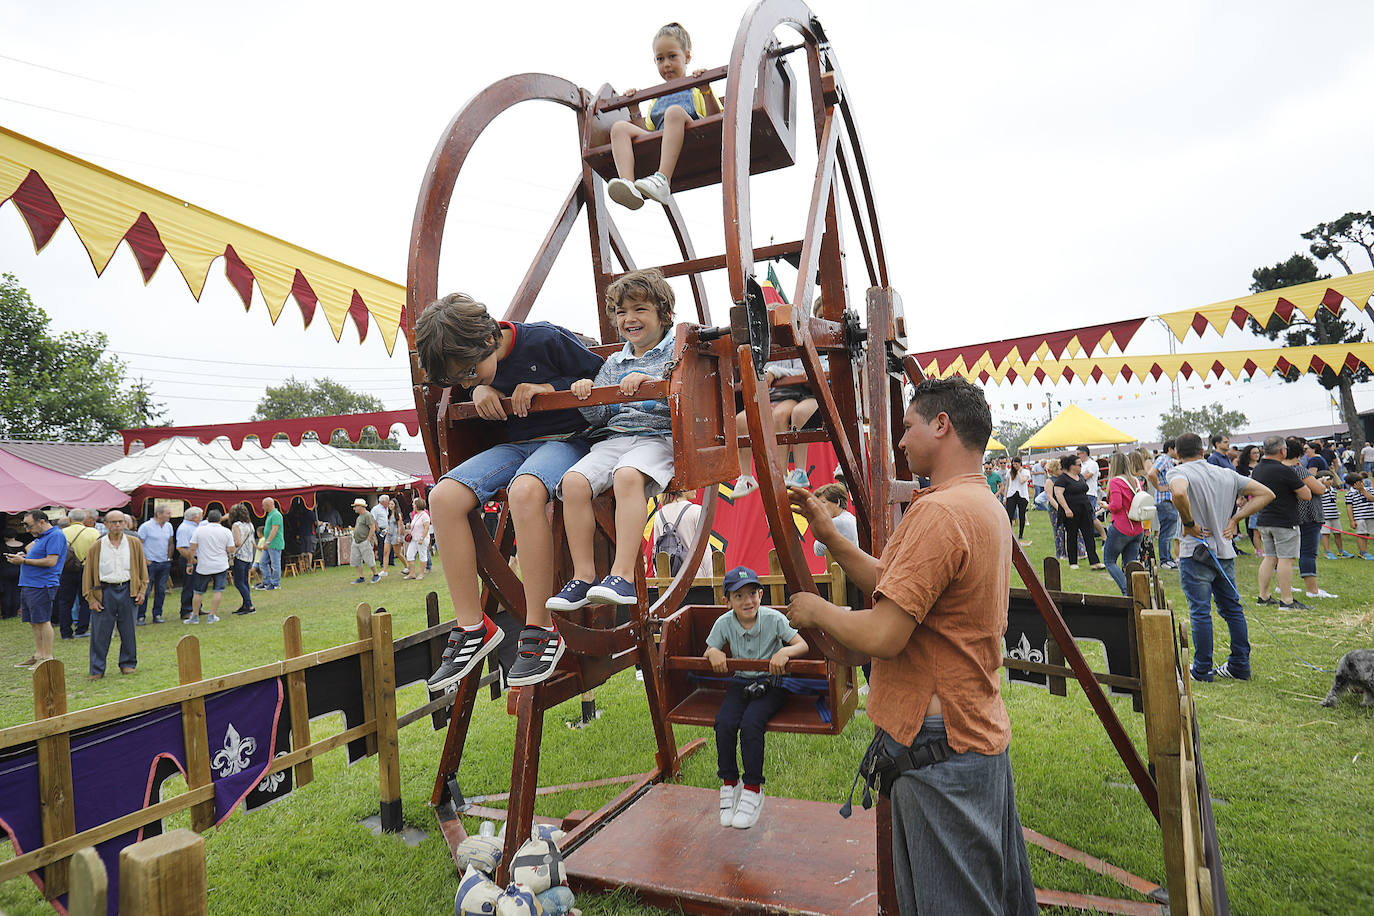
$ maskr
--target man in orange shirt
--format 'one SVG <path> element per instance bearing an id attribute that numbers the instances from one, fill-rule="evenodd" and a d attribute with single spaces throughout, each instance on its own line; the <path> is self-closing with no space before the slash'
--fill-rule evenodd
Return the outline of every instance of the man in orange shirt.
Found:
<path id="1" fill-rule="evenodd" d="M 1016 807 L 1008 752 L 1011 726 L 1000 693 L 1000 673 L 1009 597 L 1011 533 L 1007 517 L 982 475 L 982 454 L 993 425 L 982 389 L 955 377 L 920 383 L 904 416 L 900 446 L 914 475 L 930 477 L 931 486 L 919 492 L 878 560 L 838 535 L 818 499 L 793 487 L 791 499 L 853 583 L 873 594 L 873 609 L 850 611 L 807 592 L 794 596 L 787 613 L 792 626 L 823 628 L 843 644 L 874 657 L 867 712 L 877 732 L 869 754 L 876 762 L 892 804 L 894 877 L 902 913 L 1037 913 L 1035 894 Z"/>

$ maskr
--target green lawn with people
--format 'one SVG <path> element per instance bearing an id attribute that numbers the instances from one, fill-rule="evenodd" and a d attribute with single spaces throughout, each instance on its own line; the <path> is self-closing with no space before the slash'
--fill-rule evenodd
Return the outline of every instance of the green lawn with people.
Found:
<path id="1" fill-rule="evenodd" d="M 1374 714 L 1350 694 L 1333 710 L 1318 705 L 1331 686 L 1330 669 L 1350 649 L 1374 647 L 1374 563 L 1357 559 L 1319 562 L 1320 584 L 1340 598 L 1317 600 L 1308 612 L 1248 606 L 1254 679 L 1193 684 L 1232 910 L 1237 913 L 1332 914 L 1374 912 L 1374 829 Z M 399 734 L 404 822 L 429 834 L 416 848 L 393 836 L 373 836 L 359 821 L 378 810 L 376 758 L 347 767 L 341 749 L 316 760 L 314 781 L 281 802 L 250 814 L 239 812 L 206 834 L 211 913 L 331 913 L 426 914 L 449 912 L 459 880 L 427 804 L 443 738 L 424 719 Z M 1072 683 L 1065 699 L 1020 684 L 1004 689 L 1013 727 L 1012 755 L 1020 812 L 1024 825 L 1158 883 L 1164 880 L 1159 831 L 1082 693 Z M 255 592 L 259 613 L 190 628 L 175 622 L 139 628 L 139 671 L 86 682 L 87 641 L 58 641 L 56 656 L 65 664 L 71 710 L 176 685 L 176 641 L 191 632 L 199 638 L 207 678 L 282 658 L 281 623 L 289 613 L 299 616 L 307 652 L 356 639 L 355 609 L 360 600 L 391 611 L 398 636 L 424 627 L 424 594 L 437 591 L 446 614 L 449 600 L 439 568 L 422 582 L 403 582 L 397 567 L 377 585 L 353 586 L 345 568 L 285 580 L 278 592 Z M 652 767 L 654 746 L 641 684 L 626 670 L 596 692 L 604 717 L 580 731 L 561 727 L 579 714 L 576 699 L 547 715 L 540 784 L 557 785 L 641 772 Z M 839 738 L 776 734 L 768 742 L 767 793 L 841 804 L 873 728 L 859 713 Z M 514 719 L 483 694 L 476 711 L 459 779 L 469 796 L 508 790 Z M 0 727 L 29 721 L 33 708 L 29 673 L 12 667 L 32 649 L 27 627 L 16 620 L 0 624 L 5 649 L 0 677 Z M 1036 886 L 1141 900 L 1116 882 L 1030 846 Z M 598 807 L 621 790 L 611 786 L 540 796 L 537 811 L 552 816 Z M 716 787 L 710 730 L 677 727 L 678 744 L 703 736 L 709 744 L 683 766 L 687 784 Z M 0 885 L 0 909 L 14 916 L 52 912 L 27 878 Z M 587 914 L 658 913 L 625 893 L 580 897 L 577 905 Z M 1111 579 L 1084 566 L 1062 573 L 1068 591 L 1111 593 Z M 1031 512 L 1027 550 L 1037 565 L 1053 544 L 1045 512 Z M 1143 722 L 1126 698 L 1111 701 L 1143 753 Z M 1242 595 L 1254 601 L 1257 561 L 1248 555 L 1235 564 Z M 1176 572 L 1163 573 L 1178 621 L 1187 620 Z M 398 692 L 401 712 L 425 702 L 424 687 L 416 684 Z M 311 724 L 315 738 L 338 732 L 342 724 L 334 716 Z M 1098 646 L 1083 643 L 1089 659 L 1101 665 Z M 170 827 L 189 826 L 189 814 L 171 817 Z M 1218 625 L 1218 657 L 1224 657 L 1225 627 Z M 718 817 L 714 806 L 682 817 Z"/>

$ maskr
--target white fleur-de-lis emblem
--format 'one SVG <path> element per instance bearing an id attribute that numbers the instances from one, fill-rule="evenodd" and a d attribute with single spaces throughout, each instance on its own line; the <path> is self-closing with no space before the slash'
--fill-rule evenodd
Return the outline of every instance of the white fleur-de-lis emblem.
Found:
<path id="1" fill-rule="evenodd" d="M 219 770 L 219 777 L 224 778 L 238 773 L 250 766 L 250 760 L 256 749 L 256 739 L 252 737 L 242 738 L 231 723 L 227 728 L 223 747 L 212 760 L 212 766 Z"/>
<path id="2" fill-rule="evenodd" d="M 1045 662 L 1045 652 L 1041 649 L 1036 649 L 1032 647 L 1025 633 L 1023 631 L 1019 643 L 1005 654 L 1012 658 L 1039 663 Z"/>
<path id="3" fill-rule="evenodd" d="M 286 778 L 286 771 L 282 770 L 271 774 L 265 777 L 260 783 L 258 787 L 261 791 L 274 794 Z M 287 755 L 288 751 L 282 751 L 277 753 L 274 757 L 279 758 Z"/>

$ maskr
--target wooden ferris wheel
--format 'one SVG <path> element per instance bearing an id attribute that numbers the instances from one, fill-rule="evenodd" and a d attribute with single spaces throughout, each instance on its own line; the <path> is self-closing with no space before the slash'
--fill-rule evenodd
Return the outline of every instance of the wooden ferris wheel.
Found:
<path id="1" fill-rule="evenodd" d="M 570 112 L 562 129 L 576 131 L 582 156 L 570 171 L 569 190 L 502 318 L 526 319 L 580 213 L 587 215 L 595 303 L 620 274 L 641 267 L 607 204 L 604 182 L 616 176 L 610 145 L 611 127 L 639 101 L 724 80 L 728 86 L 723 111 L 690 123 L 672 183 L 673 192 L 719 187 L 725 251 L 699 254 L 675 200 L 663 207 L 681 259 L 653 267 L 689 281 L 697 320 L 678 325 L 670 377 L 643 385 L 630 399 L 613 387 L 595 389 L 586 401 L 562 391 L 535 396 L 531 412 L 658 398 L 671 402 L 676 490 L 706 489 L 700 533 L 675 579 L 648 602 L 642 568 L 637 574 L 640 602 L 623 622 L 596 606 L 555 616 L 568 650 L 549 681 L 509 691 L 508 710 L 517 717 L 504 861 L 529 833 L 534 814 L 544 713 L 633 665 L 641 670 L 657 748 L 655 767 L 604 809 L 572 823 L 564 846 L 573 852 L 659 784 L 679 776 L 682 753 L 673 738 L 673 724 L 711 724 L 713 688 L 691 683 L 710 624 L 725 608 L 683 604 L 708 543 L 720 485 L 739 476 L 739 448 L 752 451 L 766 516 L 788 592 L 817 590 L 787 498 L 779 446 L 829 442 L 849 485 L 862 548 L 879 556 L 915 486 L 895 450 L 907 383 L 920 379 L 920 369 L 907 354 L 902 302 L 891 284 L 875 193 L 837 55 L 817 18 L 801 0 L 757 0 L 739 25 L 728 65 L 624 96 L 605 84 L 593 93 L 555 75 L 528 73 L 505 78 L 480 91 L 456 114 L 438 142 L 421 188 L 410 241 L 405 324 L 422 433 L 435 478 L 502 439 L 502 425 L 478 419 L 472 406 L 424 376 L 414 349 L 414 321 L 437 297 L 441 244 L 449 203 L 471 152 L 495 117 L 527 101 L 554 102 Z M 790 663 L 791 672 L 823 681 L 830 717 L 784 708 L 769 729 L 838 735 L 857 705 L 853 666 L 864 660 L 820 632 L 803 631 L 811 653 Z M 1017 567 L 1148 803 L 1154 786 L 1025 555 L 1014 545 Z M 494 534 L 472 513 L 484 611 L 525 619 L 523 590 L 511 564 L 515 538 L 504 512 Z M 475 675 L 460 684 L 431 800 L 451 845 L 465 836 L 458 816 L 465 803 L 457 777 L 479 684 Z M 790 169 L 797 195 L 809 200 L 805 222 L 790 241 L 756 247 L 750 194 L 753 175 Z M 776 430 L 762 373 L 768 360 L 799 358 L 819 406 L 815 429 Z M 791 305 L 768 305 L 755 275 L 755 263 L 783 255 L 799 267 Z M 889 867 L 890 826 L 880 805 L 876 845 L 879 909 L 895 912 Z M 596 503 L 598 575 L 609 567 L 614 511 L 606 497 Z M 658 164 L 661 135 L 650 132 L 633 141 L 636 177 L 650 175 Z M 724 889 L 701 911 L 751 910 L 749 890 Z M 724 272 L 730 302 L 711 308 L 705 277 Z M 800 133 L 815 142 L 815 169 L 807 176 L 796 164 Z M 620 348 L 608 317 L 598 307 L 601 356 Z M 845 256 L 857 250 L 862 258 L 862 281 L 851 285 Z M 563 551 L 555 579 L 570 578 L 571 560 Z M 736 435 L 736 404 L 742 405 L 749 433 Z M 554 505 L 554 543 L 563 543 L 561 510 Z M 838 886 L 837 909 L 862 888 Z M 661 899 L 691 904 L 692 896 L 664 894 Z M 858 246 L 845 243 L 842 222 L 854 233 Z M 600 876 L 602 887 L 633 880 Z M 819 318 L 805 306 L 820 294 Z M 804 85 L 810 108 L 798 112 Z M 731 659 L 732 673 L 752 664 Z"/>

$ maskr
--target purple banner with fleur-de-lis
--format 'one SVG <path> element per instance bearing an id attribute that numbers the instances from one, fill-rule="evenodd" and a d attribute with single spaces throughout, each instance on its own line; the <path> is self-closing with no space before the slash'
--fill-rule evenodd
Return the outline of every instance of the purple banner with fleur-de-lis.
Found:
<path id="1" fill-rule="evenodd" d="M 71 734 L 71 756 L 75 826 L 78 833 L 142 809 L 161 799 L 161 783 L 178 772 L 186 774 L 185 742 L 180 705 L 173 705 Z M 276 678 L 217 693 L 206 698 L 206 717 L 217 825 L 224 820 L 261 780 L 272 759 L 283 697 L 281 680 Z M 30 742 L 0 753 L 0 827 L 9 837 L 16 856 L 43 846 L 36 746 Z M 118 856 L 123 847 L 161 832 L 160 821 L 107 840 L 94 847 L 105 863 L 109 880 L 108 905 L 112 913 L 118 906 Z M 59 912 L 65 913 L 65 894 L 52 902 Z M 41 873 L 31 873 L 35 883 L 42 887 Z"/>

